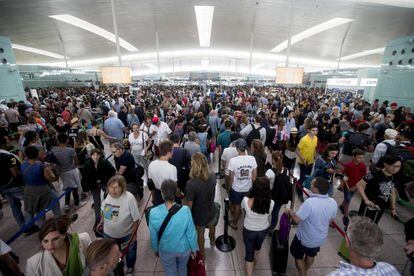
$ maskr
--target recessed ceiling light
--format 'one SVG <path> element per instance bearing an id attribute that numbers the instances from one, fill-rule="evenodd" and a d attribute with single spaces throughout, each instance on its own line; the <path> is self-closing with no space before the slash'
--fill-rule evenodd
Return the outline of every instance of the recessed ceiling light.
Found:
<path id="1" fill-rule="evenodd" d="M 114 34 L 100 27 L 81 19 L 68 14 L 61 14 L 59 15 L 50 15 L 49 17 L 53 18 L 60 21 L 70 24 L 88 31 L 98 35 L 114 43 L 116 43 L 116 39 Z M 119 43 L 121 47 L 129 51 L 130 52 L 138 51 L 138 49 L 128 42 L 121 38 L 119 38 Z"/>
<path id="2" fill-rule="evenodd" d="M 379 48 L 368 50 L 364 50 L 364 51 L 349 55 L 342 57 L 341 56 L 341 61 L 345 61 L 350 60 L 364 56 L 375 54 L 380 54 L 384 53 L 385 49 L 385 47 L 381 47 L 383 48 Z"/>
<path id="3" fill-rule="evenodd" d="M 199 40 L 200 47 L 210 47 L 211 32 L 214 10 L 214 6 L 194 6 L 196 17 Z"/>
<path id="4" fill-rule="evenodd" d="M 291 41 L 291 45 L 292 45 L 311 36 L 344 24 L 354 21 L 354 19 L 345 18 L 341 18 L 337 17 L 310 28 L 300 33 L 293 36 L 292 35 Z M 281 43 L 275 47 L 270 51 L 274 52 L 280 52 L 286 49 L 288 45 L 288 40 L 285 40 L 285 41 Z"/>
<path id="5" fill-rule="evenodd" d="M 62 55 L 40 49 L 35 48 L 13 43 L 12 46 L 13 49 L 21 50 L 24 51 L 38 54 L 51 57 L 58 59 L 64 59 L 66 58 Z"/>

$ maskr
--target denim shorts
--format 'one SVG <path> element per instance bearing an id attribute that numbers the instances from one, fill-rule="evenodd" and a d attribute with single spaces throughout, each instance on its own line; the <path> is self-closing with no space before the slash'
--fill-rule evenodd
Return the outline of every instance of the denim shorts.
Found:
<path id="1" fill-rule="evenodd" d="M 229 195 L 229 199 L 230 203 L 238 205 L 240 205 L 244 197 L 247 196 L 248 192 L 237 192 L 232 189 L 230 189 Z"/>
<path id="2" fill-rule="evenodd" d="M 292 256 L 296 259 L 304 259 L 305 255 L 311 257 L 315 257 L 319 251 L 320 249 L 320 247 L 313 248 L 309 248 L 301 244 L 296 235 L 295 236 L 290 247 L 290 252 Z"/>
<path id="3" fill-rule="evenodd" d="M 245 256 L 245 261 L 248 262 L 252 262 L 254 261 L 255 251 L 256 251 L 260 250 L 263 242 L 269 232 L 269 229 L 267 229 L 259 231 L 254 231 L 248 230 L 245 228 L 243 228 L 243 239 L 245 246 L 246 255 Z"/>

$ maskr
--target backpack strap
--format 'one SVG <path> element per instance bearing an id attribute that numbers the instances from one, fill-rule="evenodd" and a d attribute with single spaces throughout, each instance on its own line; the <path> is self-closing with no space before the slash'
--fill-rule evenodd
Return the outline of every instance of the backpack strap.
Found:
<path id="1" fill-rule="evenodd" d="M 159 243 L 166 228 L 169 222 L 173 216 L 174 215 L 181 209 L 182 205 L 178 204 L 175 204 L 169 209 L 168 214 L 164 220 L 159 230 L 158 235 L 158 243 Z"/>

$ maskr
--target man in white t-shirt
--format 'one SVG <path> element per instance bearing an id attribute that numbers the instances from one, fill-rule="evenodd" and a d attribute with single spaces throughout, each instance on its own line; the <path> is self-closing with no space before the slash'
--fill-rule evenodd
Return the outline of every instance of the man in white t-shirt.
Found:
<path id="1" fill-rule="evenodd" d="M 166 180 L 170 180 L 177 181 L 177 171 L 176 167 L 168 162 L 168 161 L 172 156 L 173 143 L 168 140 L 163 140 L 159 145 L 159 152 L 160 156 L 159 159 L 152 161 L 149 166 L 148 171 L 148 186 L 152 194 L 153 198 L 153 205 L 156 206 L 162 204 L 164 201 L 161 195 L 161 184 Z"/>
<path id="2" fill-rule="evenodd" d="M 152 120 L 153 124 L 157 127 L 157 131 L 155 135 L 154 136 L 155 154 L 158 156 L 159 154 L 158 149 L 159 145 L 163 140 L 167 140 L 172 131 L 169 127 L 167 123 L 161 121 L 158 117 L 154 116 Z"/>
<path id="3" fill-rule="evenodd" d="M 234 144 L 233 140 L 232 143 L 228 146 L 230 147 L 225 148 L 221 156 L 221 170 L 224 171 L 225 175 L 225 184 L 221 185 L 227 190 L 229 190 L 230 186 L 229 174 L 230 175 L 228 167 L 229 165 L 229 161 L 233 158 L 238 156 L 239 154 Z M 232 134 L 232 136 L 239 137 L 241 136 L 238 134 Z"/>
<path id="4" fill-rule="evenodd" d="M 246 142 L 243 138 L 238 138 L 234 143 L 238 153 L 238 156 L 230 159 L 228 167 L 229 171 L 229 175 L 230 193 L 229 191 L 230 208 L 232 213 L 233 221 L 229 224 L 233 229 L 237 230 L 237 226 L 241 211 L 241 200 L 245 197 L 252 186 L 253 181 L 256 179 L 257 173 L 257 165 L 256 161 L 254 157 L 246 154 L 246 151 L 248 147 Z"/>

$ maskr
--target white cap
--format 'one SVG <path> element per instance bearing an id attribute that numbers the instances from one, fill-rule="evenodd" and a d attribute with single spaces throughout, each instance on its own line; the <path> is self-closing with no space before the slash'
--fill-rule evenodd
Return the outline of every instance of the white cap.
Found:
<path id="1" fill-rule="evenodd" d="M 392 129 L 388 128 L 390 129 L 386 129 L 385 132 L 385 134 L 388 138 L 393 139 L 395 139 L 397 137 L 398 133 L 396 130 Z"/>

